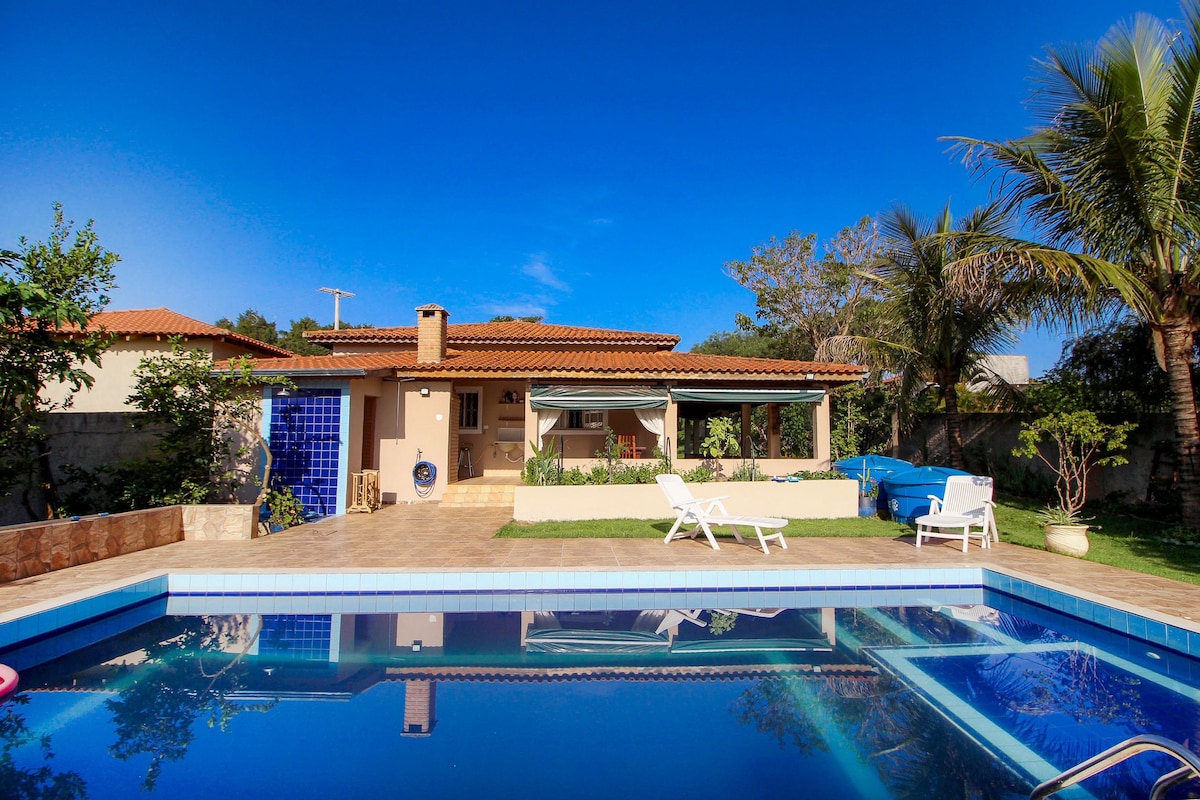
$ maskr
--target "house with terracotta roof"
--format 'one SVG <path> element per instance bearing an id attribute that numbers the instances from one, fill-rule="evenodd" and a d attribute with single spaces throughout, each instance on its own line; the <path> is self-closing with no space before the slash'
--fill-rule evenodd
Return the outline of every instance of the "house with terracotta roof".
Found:
<path id="1" fill-rule="evenodd" d="M 44 428 L 52 455 L 52 465 L 61 480 L 60 466 L 69 464 L 89 470 L 123 461 L 141 460 L 151 454 L 156 444 L 155 431 L 131 429 L 129 414 L 137 412 L 126 402 L 135 387 L 135 372 L 143 358 L 170 353 L 172 337 L 179 337 L 186 347 L 206 351 L 215 362 L 241 356 L 279 360 L 292 356 L 289 351 L 189 317 L 165 308 L 105 311 L 94 314 L 84 329 L 68 328 L 59 331 L 62 336 L 79 336 L 85 333 L 106 332 L 113 340 L 97 365 L 89 363 L 82 366 L 94 378 L 92 387 L 72 394 L 64 384 L 49 384 L 43 391 L 44 398 L 58 404 L 71 397 L 70 407 L 50 413 Z M 29 518 L 18 492 L 0 499 L 0 524 L 23 522 Z M 40 507 L 43 502 L 35 487 L 33 506 Z"/>
<path id="2" fill-rule="evenodd" d="M 676 469 L 684 470 L 704 463 L 697 450 L 706 417 L 734 411 L 748 428 L 752 407 L 767 407 L 766 450 L 755 454 L 759 467 L 770 474 L 830 468 L 829 389 L 861 379 L 866 371 L 856 365 L 710 355 L 674 351 L 679 336 L 526 322 L 449 324 L 445 308 L 426 304 L 418 308 L 416 326 L 305 332 L 306 337 L 333 350 L 331 355 L 257 360 L 256 374 L 286 376 L 300 388 L 294 390 L 264 389 L 264 431 L 275 457 L 273 473 L 317 513 L 338 513 L 348 508 L 354 474 L 376 469 L 383 502 L 438 500 L 450 484 L 470 478 L 517 479 L 531 444 L 561 453 L 564 468 L 592 465 L 610 430 L 625 441 L 624 458 L 634 460 L 670 453 Z M 781 458 L 780 407 L 800 403 L 812 413 L 814 448 L 805 458 Z M 413 468 L 421 462 L 433 466 L 433 477 Z"/>
<path id="3" fill-rule="evenodd" d="M 95 378 L 92 388 L 75 394 L 70 412 L 110 413 L 131 411 L 126 402 L 135 385 L 134 373 L 142 359 L 171 352 L 171 337 L 179 337 L 188 349 L 201 349 L 211 354 L 215 362 L 241 356 L 276 359 L 292 357 L 290 351 L 186 316 L 165 308 L 134 310 L 104 311 L 94 314 L 84 329 L 69 329 L 64 332 L 68 337 L 103 331 L 115 338 L 102 356 L 100 367 L 89 364 L 84 367 Z M 46 397 L 59 402 L 67 396 L 67 387 L 50 385 L 45 391 Z"/>

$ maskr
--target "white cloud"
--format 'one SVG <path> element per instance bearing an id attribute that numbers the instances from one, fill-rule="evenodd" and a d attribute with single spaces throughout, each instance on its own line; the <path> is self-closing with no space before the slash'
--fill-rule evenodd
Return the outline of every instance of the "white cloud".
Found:
<path id="1" fill-rule="evenodd" d="M 551 267 L 546 263 L 547 259 L 544 254 L 536 254 L 531 256 L 529 261 L 520 268 L 522 272 L 540 283 L 551 288 L 562 291 L 569 291 L 571 287 L 555 275 Z"/>
<path id="2" fill-rule="evenodd" d="M 489 317 L 504 316 L 511 316 L 517 318 L 534 316 L 547 317 L 546 307 L 535 302 L 514 301 L 512 302 L 496 302 L 480 306 L 481 311 Z"/>

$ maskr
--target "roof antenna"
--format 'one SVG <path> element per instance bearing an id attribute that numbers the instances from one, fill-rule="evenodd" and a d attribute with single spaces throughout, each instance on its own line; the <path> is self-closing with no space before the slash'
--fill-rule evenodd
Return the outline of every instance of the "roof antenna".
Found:
<path id="1" fill-rule="evenodd" d="M 355 293 L 333 288 L 320 287 L 319 291 L 332 294 L 335 300 L 334 323 L 334 330 L 340 330 L 340 301 L 342 297 L 354 297 Z"/>

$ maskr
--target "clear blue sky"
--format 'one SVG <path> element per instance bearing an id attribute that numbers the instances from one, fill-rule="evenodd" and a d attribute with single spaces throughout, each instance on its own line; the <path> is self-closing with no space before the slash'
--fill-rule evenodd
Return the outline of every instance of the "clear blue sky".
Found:
<path id="1" fill-rule="evenodd" d="M 18 235 L 45 238 L 55 200 L 76 220 L 94 219 L 103 244 L 122 256 L 113 308 L 167 307 L 209 322 L 253 307 L 282 326 L 305 315 L 332 322 L 333 304 L 322 285 L 358 293 L 341 304 L 343 321 L 413 325 L 415 306 L 434 301 L 449 309 L 452 322 L 482 321 L 496 314 L 544 314 L 549 322 L 680 333 L 686 348 L 754 309 L 754 297 L 724 274 L 723 262 L 748 256 L 751 246 L 794 229 L 826 235 L 899 201 L 931 215 L 948 200 L 961 212 L 987 197 L 937 137 L 953 134 L 1005 139 L 1025 132 L 1032 62 L 1048 43 L 1095 41 L 1115 22 L 1141 11 L 1178 18 L 1176 0 L 1011 0 L 1003 3 L 951 2 L 501 2 L 79 3 L 0 3 L 0 245 L 13 247 Z M 1035 375 L 1051 365 L 1060 348 L 1054 337 L 1036 336 L 1023 343 Z"/>

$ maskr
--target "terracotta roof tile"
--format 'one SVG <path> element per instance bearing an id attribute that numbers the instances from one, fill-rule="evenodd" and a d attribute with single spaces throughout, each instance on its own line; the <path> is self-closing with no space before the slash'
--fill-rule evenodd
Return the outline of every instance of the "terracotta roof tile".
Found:
<path id="1" fill-rule="evenodd" d="M 607 666 L 546 667 L 446 666 L 408 667 L 387 667 L 384 681 L 429 680 L 463 682 L 513 682 L 518 683 L 588 681 L 714 681 L 772 677 L 814 680 L 826 682 L 875 682 L 879 680 L 879 669 L 873 666 L 853 664 L 822 664 L 819 671 L 810 664 L 773 661 L 769 663 L 751 663 L 735 665 L 699 665 L 667 664 L 654 666 L 619 665 Z"/>
<path id="2" fill-rule="evenodd" d="M 575 343 L 624 345 L 648 345 L 669 349 L 680 343 L 680 337 L 676 335 L 515 321 L 503 322 L 450 324 L 446 327 L 448 345 L 463 344 L 562 344 Z M 417 340 L 417 326 L 344 329 L 339 330 L 305 331 L 304 336 L 311 341 L 324 344 L 341 342 L 415 344 Z"/>
<path id="3" fill-rule="evenodd" d="M 91 332 L 105 331 L 112 334 L 125 335 L 207 337 L 229 340 L 270 356 L 287 357 L 291 355 L 290 351 L 243 335 L 230 330 L 196 320 L 165 308 L 134 310 L 102 311 L 93 315 L 84 330 Z"/>
<path id="4" fill-rule="evenodd" d="M 442 362 L 418 363 L 414 351 L 382 353 L 315 356 L 258 360 L 255 369 L 259 371 L 280 371 L 346 369 L 374 370 L 393 369 L 402 374 L 452 378 L 459 377 L 608 377 L 626 379 L 661 379 L 676 378 L 769 380 L 806 378 L 811 372 L 814 380 L 855 381 L 867 371 L 856 365 L 687 353 L 665 352 L 498 350 L 461 351 L 451 350 Z"/>

